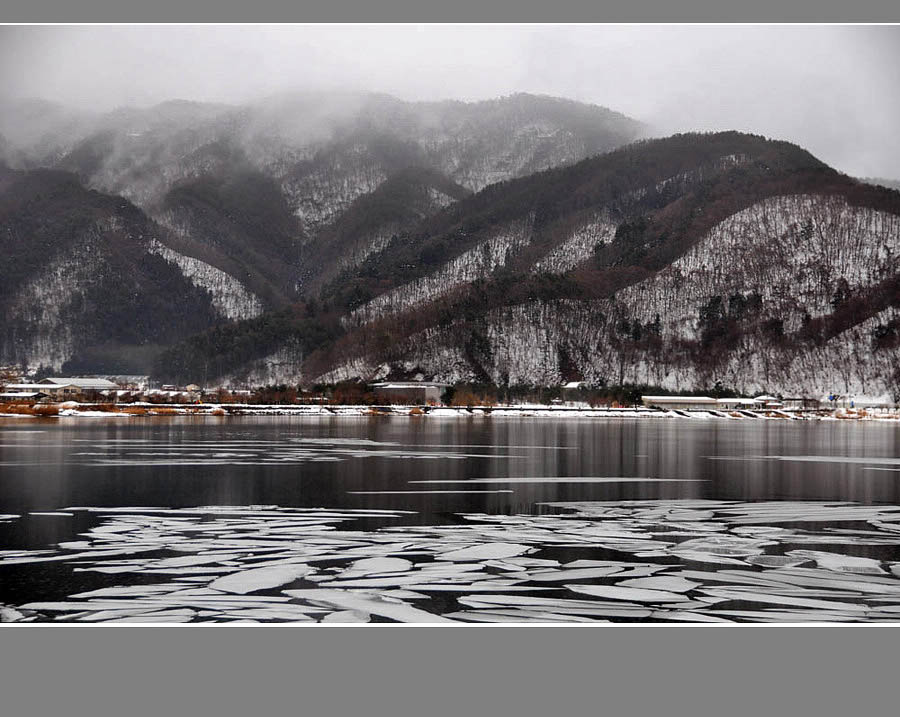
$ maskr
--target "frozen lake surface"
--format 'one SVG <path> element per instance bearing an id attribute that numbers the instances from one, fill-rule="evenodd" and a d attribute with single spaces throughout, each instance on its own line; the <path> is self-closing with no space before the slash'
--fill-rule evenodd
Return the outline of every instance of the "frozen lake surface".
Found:
<path id="1" fill-rule="evenodd" d="M 891 621 L 900 617 L 900 426 L 833 422 L 720 422 L 464 418 L 217 418 L 0 420 L 0 619 L 5 621 L 216 622 L 623 622 Z"/>

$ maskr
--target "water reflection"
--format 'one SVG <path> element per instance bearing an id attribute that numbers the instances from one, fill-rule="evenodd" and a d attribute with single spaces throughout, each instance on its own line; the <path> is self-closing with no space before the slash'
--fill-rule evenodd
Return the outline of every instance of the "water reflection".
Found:
<path id="1" fill-rule="evenodd" d="M 831 422 L 642 420 L 474 418 L 453 419 L 249 417 L 231 418 L 64 419 L 52 421 L 0 420 L 0 512 L 52 511 L 71 505 L 191 506 L 213 504 L 271 504 L 300 507 L 398 508 L 419 511 L 422 521 L 453 512 L 528 513 L 540 502 L 567 501 L 698 498 L 745 500 L 838 500 L 894 503 L 900 501 L 898 427 L 890 424 Z M 516 482 L 510 479 L 560 478 L 567 476 L 678 479 L 685 482 Z M 426 490 L 511 492 L 419 493 Z M 451 481 L 455 483 L 425 484 L 416 481 Z"/>

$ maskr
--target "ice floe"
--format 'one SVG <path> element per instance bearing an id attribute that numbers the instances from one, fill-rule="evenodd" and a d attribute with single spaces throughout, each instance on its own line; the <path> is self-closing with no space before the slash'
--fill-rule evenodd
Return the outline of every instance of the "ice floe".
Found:
<path id="1" fill-rule="evenodd" d="M 252 592 L 281 586 L 290 583 L 307 574 L 313 569 L 309 565 L 282 565 L 271 567 L 264 567 L 233 573 L 217 579 L 210 584 L 210 588 L 231 593 L 244 594 Z"/>
<path id="2" fill-rule="evenodd" d="M 24 571 L 48 563 L 64 571 L 95 573 L 101 587 L 47 600 L 38 595 L 21 605 L 0 606 L 3 621 L 160 622 L 517 622 L 615 621 L 739 622 L 900 621 L 900 564 L 883 560 L 900 546 L 900 507 L 828 501 L 741 502 L 695 499 L 555 503 L 540 507 L 540 514 L 496 515 L 469 512 L 443 524 L 421 525 L 408 511 L 286 508 L 268 505 L 181 508 L 69 507 L 63 512 L 90 515 L 95 522 L 75 539 L 37 550 L 11 548 L 0 552 L 0 580 L 7 565 Z M 361 528 L 360 519 L 378 518 L 378 528 Z M 803 548 L 818 543 L 829 550 Z M 408 524 L 390 524 L 409 517 Z"/>

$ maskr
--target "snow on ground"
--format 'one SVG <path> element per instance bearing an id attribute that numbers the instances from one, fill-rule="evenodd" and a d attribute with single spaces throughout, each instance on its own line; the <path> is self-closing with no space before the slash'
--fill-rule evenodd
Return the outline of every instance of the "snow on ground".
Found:
<path id="1" fill-rule="evenodd" d="M 615 234 L 618 225 L 606 218 L 599 218 L 576 229 L 569 238 L 555 248 L 533 266 L 532 271 L 559 274 L 564 274 L 593 255 L 598 244 L 611 241 Z"/>
<path id="2" fill-rule="evenodd" d="M 842 198 L 799 195 L 770 198 L 724 220 L 684 256 L 655 275 L 617 293 L 612 300 L 533 302 L 499 308 L 488 314 L 481 332 L 486 342 L 476 360 L 494 383 L 555 385 L 563 382 L 560 357 L 563 353 L 585 381 L 600 384 L 647 384 L 672 389 L 720 382 L 750 396 L 765 391 L 786 395 L 827 395 L 832 393 L 895 397 L 900 389 L 900 347 L 874 347 L 873 331 L 900 316 L 898 309 L 890 308 L 819 345 L 780 343 L 755 333 L 744 333 L 713 366 L 697 367 L 679 342 L 699 338 L 701 308 L 717 296 L 729 312 L 733 296 L 760 303 L 751 307 L 755 323 L 785 316 L 785 334 L 800 327 L 804 315 L 820 316 L 831 312 L 838 288 L 844 283 L 852 294 L 900 273 L 900 217 L 847 204 Z M 427 374 L 443 381 L 479 380 L 468 357 L 460 355 L 457 327 L 432 329 L 409 339 L 400 353 Z M 614 338 L 621 321 L 646 327 L 657 321 L 663 345 L 650 351 L 624 346 Z M 346 364 L 343 374 L 348 376 L 366 361 Z"/>
<path id="3" fill-rule="evenodd" d="M 151 240 L 149 247 L 149 251 L 160 256 L 168 262 L 177 266 L 185 277 L 189 279 L 194 285 L 207 290 L 211 294 L 213 307 L 225 318 L 233 320 L 253 318 L 261 314 L 264 308 L 260 299 L 247 290 L 240 282 L 229 274 L 193 257 L 183 255 L 165 246 L 156 240 Z"/>
<path id="4" fill-rule="evenodd" d="M 9 325 L 25 322 L 32 326 L 39 326 L 41 330 L 18 338 L 9 349 L 16 352 L 6 358 L 17 363 L 26 363 L 36 369 L 40 366 L 59 367 L 71 358 L 80 329 L 70 314 L 72 306 L 82 303 L 102 270 L 103 263 L 92 243 L 92 234 L 64 254 L 50 260 L 43 265 L 39 272 L 20 287 L 10 301 L 6 316 L 0 316 Z"/>
<path id="5" fill-rule="evenodd" d="M 523 404 L 484 406 L 437 406 L 387 405 L 328 405 L 316 404 L 284 405 L 252 404 L 162 404 L 142 403 L 120 404 L 115 411 L 97 410 L 94 404 L 81 404 L 74 402 L 61 403 L 60 417 L 137 418 L 144 416 L 174 416 L 217 417 L 246 415 L 273 416 L 346 417 L 399 416 L 422 420 L 437 418 L 553 418 L 566 420 L 581 418 L 616 419 L 648 419 L 675 418 L 693 420 L 744 420 L 751 417 L 772 420 L 802 419 L 821 420 L 837 418 L 865 421 L 881 421 L 900 420 L 900 409 L 883 408 L 877 397 L 860 396 L 854 408 L 842 407 L 815 412 L 784 410 L 743 410 L 742 415 L 735 412 L 694 410 L 677 412 L 639 407 L 600 407 L 533 404 Z M 0 414 L 0 417 L 32 417 L 19 414 Z"/>
<path id="6" fill-rule="evenodd" d="M 763 314 L 786 318 L 785 331 L 797 330 L 805 313 L 814 318 L 832 312 L 831 303 L 840 280 L 846 281 L 851 291 L 868 287 L 900 271 L 900 216 L 849 205 L 843 198 L 808 195 L 789 195 L 769 198 L 727 218 L 696 244 L 690 251 L 654 276 L 616 293 L 616 300 L 626 306 L 630 315 L 650 322 L 657 313 L 663 318 L 665 336 L 689 339 L 697 338 L 698 308 L 712 296 L 760 294 Z"/>
<path id="7" fill-rule="evenodd" d="M 497 234 L 451 260 L 436 272 L 399 287 L 379 296 L 350 313 L 350 319 L 361 325 L 380 317 L 397 313 L 413 306 L 431 301 L 458 286 L 487 276 L 499 267 L 505 266 L 513 256 L 529 243 L 532 237 L 533 216 L 526 221 L 514 222 Z"/>

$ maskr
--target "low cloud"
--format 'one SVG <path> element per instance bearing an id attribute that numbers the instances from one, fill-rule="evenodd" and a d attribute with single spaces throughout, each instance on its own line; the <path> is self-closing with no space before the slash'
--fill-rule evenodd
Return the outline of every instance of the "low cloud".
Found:
<path id="1" fill-rule="evenodd" d="M 900 136 L 895 126 L 900 106 L 900 90 L 895 77 L 900 55 L 900 27 L 769 26 L 80 26 L 46 27 L 11 26 L 0 28 L 0 86 L 7 97 L 40 97 L 94 112 L 127 105 L 148 105 L 174 98 L 239 104 L 291 89 L 377 91 L 412 100 L 459 99 L 478 100 L 521 91 L 544 93 L 605 105 L 651 124 L 656 135 L 689 130 L 740 129 L 796 142 L 842 171 L 859 176 L 900 177 Z"/>

